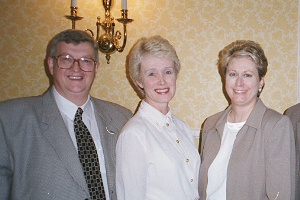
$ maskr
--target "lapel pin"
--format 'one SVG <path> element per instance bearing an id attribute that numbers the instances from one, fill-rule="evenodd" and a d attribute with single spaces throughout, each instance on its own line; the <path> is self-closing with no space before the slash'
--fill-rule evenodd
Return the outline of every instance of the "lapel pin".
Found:
<path id="1" fill-rule="evenodd" d="M 111 134 L 115 134 L 115 132 L 111 131 L 106 127 L 107 132 Z"/>

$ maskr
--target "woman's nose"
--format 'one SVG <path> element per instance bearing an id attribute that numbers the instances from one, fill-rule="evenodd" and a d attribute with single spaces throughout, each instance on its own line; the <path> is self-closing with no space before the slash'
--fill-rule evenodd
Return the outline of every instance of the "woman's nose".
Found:
<path id="1" fill-rule="evenodd" d="M 236 85 L 243 85 L 243 78 L 240 76 L 238 76 L 236 81 Z"/>
<path id="2" fill-rule="evenodd" d="M 159 81 L 159 84 L 163 85 L 165 83 L 165 79 L 164 75 L 160 75 L 159 78 L 158 83 Z"/>

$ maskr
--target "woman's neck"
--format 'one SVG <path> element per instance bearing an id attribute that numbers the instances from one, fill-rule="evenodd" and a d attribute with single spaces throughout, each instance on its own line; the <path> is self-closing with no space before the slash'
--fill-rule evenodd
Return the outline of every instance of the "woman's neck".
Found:
<path id="1" fill-rule="evenodd" d="M 249 108 L 242 107 L 242 108 L 236 106 L 232 106 L 232 110 L 230 112 L 227 117 L 227 121 L 233 123 L 243 122 L 247 120 L 249 116 L 253 109 L 253 107 Z"/>

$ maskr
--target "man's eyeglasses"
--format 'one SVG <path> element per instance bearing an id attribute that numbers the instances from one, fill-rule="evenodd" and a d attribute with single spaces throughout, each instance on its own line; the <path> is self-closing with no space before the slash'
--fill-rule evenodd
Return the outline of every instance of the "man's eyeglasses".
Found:
<path id="1" fill-rule="evenodd" d="M 83 58 L 76 59 L 70 55 L 61 55 L 59 56 L 53 56 L 54 59 L 56 59 L 58 67 L 62 69 L 67 69 L 71 68 L 74 64 L 76 62 L 78 62 L 78 64 L 81 70 L 86 72 L 90 72 L 93 71 L 96 65 L 96 61 L 92 60 L 94 59 L 89 58 L 81 57 Z"/>

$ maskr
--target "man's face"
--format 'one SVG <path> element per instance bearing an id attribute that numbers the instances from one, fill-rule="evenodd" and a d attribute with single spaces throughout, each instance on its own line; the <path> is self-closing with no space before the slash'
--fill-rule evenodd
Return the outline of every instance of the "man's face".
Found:
<path id="1" fill-rule="evenodd" d="M 83 104 L 87 99 L 98 68 L 98 62 L 93 71 L 89 72 L 82 71 L 77 61 L 74 63 L 71 68 L 65 69 L 59 68 L 57 64 L 56 59 L 52 58 L 48 58 L 48 62 L 49 70 L 53 77 L 53 82 L 56 89 L 60 95 L 79 106 Z M 57 48 L 55 56 L 65 55 L 69 55 L 77 59 L 82 58 L 82 57 L 95 59 L 94 51 L 93 47 L 90 43 L 86 42 L 82 42 L 78 44 L 71 44 L 73 43 L 68 44 L 64 42 L 60 42 L 57 44 Z"/>

